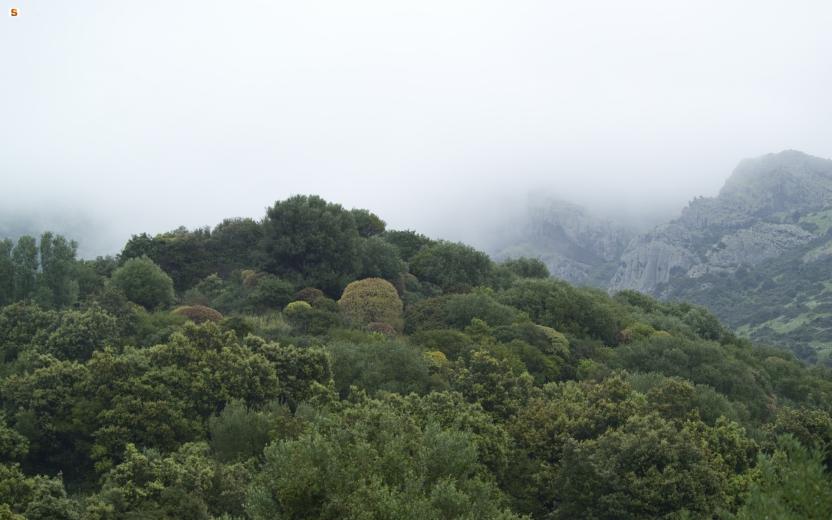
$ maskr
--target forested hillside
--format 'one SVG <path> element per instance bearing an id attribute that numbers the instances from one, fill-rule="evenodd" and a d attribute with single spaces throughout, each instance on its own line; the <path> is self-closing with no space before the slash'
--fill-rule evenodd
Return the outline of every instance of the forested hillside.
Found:
<path id="1" fill-rule="evenodd" d="M 553 279 L 541 261 L 521 257 L 496 263 L 485 254 L 462 244 L 432 240 L 415 232 L 388 230 L 382 219 L 366 210 L 349 210 L 314 196 L 297 196 L 274 204 L 262 220 L 230 219 L 210 228 L 133 236 L 117 257 L 78 261 L 75 242 L 50 234 L 0 243 L 0 519 L 414 519 L 829 518 L 832 514 L 832 414 L 832 372 L 823 366 L 802 364 L 789 351 L 754 345 L 730 332 L 703 306 L 663 302 L 626 289 L 614 295 Z"/>

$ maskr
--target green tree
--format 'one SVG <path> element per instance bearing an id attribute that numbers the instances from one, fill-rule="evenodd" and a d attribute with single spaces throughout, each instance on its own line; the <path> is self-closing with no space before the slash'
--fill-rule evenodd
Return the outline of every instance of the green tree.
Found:
<path id="1" fill-rule="evenodd" d="M 747 457 L 746 441 L 736 445 L 721 442 L 720 434 L 713 435 L 699 423 L 680 423 L 667 421 L 654 414 L 630 417 L 620 428 L 608 430 L 596 439 L 581 441 L 571 440 L 566 443 L 556 483 L 558 500 L 555 518 L 589 517 L 602 519 L 635 518 L 660 518 L 683 514 L 699 517 L 714 517 L 730 509 L 742 486 L 731 462 Z M 739 469 L 748 468 L 751 462 L 745 459 Z"/>
<path id="2" fill-rule="evenodd" d="M 101 491 L 90 499 L 84 517 L 92 520 L 108 520 L 114 518 L 208 520 L 219 517 L 242 517 L 245 488 L 250 478 L 250 470 L 241 464 L 229 466 L 220 465 L 211 459 L 208 446 L 203 443 L 188 443 L 169 455 L 155 450 L 140 450 L 132 444 L 127 444 L 122 461 L 105 475 Z"/>
<path id="3" fill-rule="evenodd" d="M 365 209 L 352 209 L 350 212 L 352 215 L 358 231 L 361 236 L 366 238 L 376 236 L 381 234 L 385 231 L 386 223 L 376 215 Z"/>
<path id="4" fill-rule="evenodd" d="M 458 291 L 478 286 L 485 283 L 492 268 L 492 263 L 489 257 L 483 253 L 463 244 L 442 241 L 422 248 L 410 261 L 410 271 L 421 280 L 437 285 L 446 291 Z"/>
<path id="5" fill-rule="evenodd" d="M 412 393 L 424 394 L 441 385 L 431 375 L 428 364 L 421 350 L 400 341 L 381 340 L 376 342 L 357 343 L 340 341 L 331 343 L 326 347 L 332 356 L 332 366 L 335 388 L 342 398 L 349 397 L 352 387 L 356 387 L 373 395 L 380 391 L 405 394 Z"/>
<path id="6" fill-rule="evenodd" d="M 609 345 L 616 344 L 617 334 L 621 329 L 622 314 L 604 293 L 589 289 L 573 287 L 563 281 L 551 279 L 525 279 L 516 283 L 513 287 L 498 294 L 498 301 L 526 312 L 533 321 L 570 334 L 598 339 Z"/>
<path id="7" fill-rule="evenodd" d="M 471 351 L 470 358 L 464 363 L 457 367 L 453 375 L 452 388 L 461 393 L 471 402 L 479 403 L 486 411 L 494 413 L 498 417 L 505 419 L 516 413 L 536 392 L 533 383 L 533 378 L 525 370 L 515 366 L 505 359 L 500 358 L 484 349 Z"/>
<path id="8" fill-rule="evenodd" d="M 344 410 L 342 414 L 325 416 L 313 422 L 309 430 L 296 439 L 274 442 L 266 448 L 263 470 L 255 479 L 248 495 L 247 512 L 254 520 L 278 518 L 337 519 L 379 518 L 396 518 L 406 520 L 468 518 L 508 519 L 517 517 L 506 510 L 503 496 L 488 476 L 486 469 L 479 460 L 475 435 L 450 425 L 444 426 L 435 420 L 421 421 L 381 401 L 367 401 Z"/>
<path id="9" fill-rule="evenodd" d="M 359 235 L 352 214 L 340 205 L 329 203 L 317 196 L 303 196 L 299 195 L 277 203 L 268 210 L 264 224 L 263 251 L 266 256 L 265 270 L 279 276 L 285 276 L 311 286 L 320 288 L 332 295 L 338 294 L 358 267 L 359 258 L 358 243 Z"/>
<path id="10" fill-rule="evenodd" d="M 520 278 L 548 278 L 550 275 L 548 268 L 540 259 L 522 257 L 516 259 L 511 259 L 504 261 L 501 265 Z"/>
<path id="11" fill-rule="evenodd" d="M 225 277 L 229 276 L 234 270 L 252 268 L 261 263 L 259 245 L 263 235 L 263 226 L 258 222 L 248 218 L 224 219 L 214 228 L 210 236 L 209 245 L 216 272 Z"/>
<path id="12" fill-rule="evenodd" d="M 75 279 L 75 271 L 77 243 L 73 241 L 69 241 L 61 236 L 46 232 L 40 238 L 40 254 L 41 274 L 39 282 L 44 288 L 42 305 L 59 308 L 68 306 L 74 303 L 78 297 L 79 289 L 78 283 Z"/>
<path id="13" fill-rule="evenodd" d="M 404 264 L 400 258 L 396 247 L 378 237 L 372 237 L 367 239 L 363 238 L 359 241 L 360 269 L 357 272 L 357 278 L 368 278 L 372 277 L 383 278 L 392 282 L 397 283 L 402 274 L 406 269 Z"/>
<path id="14" fill-rule="evenodd" d="M 14 263 L 12 258 L 13 244 L 11 240 L 5 239 L 0 242 L 0 306 L 4 306 L 13 302 L 15 298 L 15 278 Z"/>
<path id="15" fill-rule="evenodd" d="M 425 236 L 410 230 L 399 231 L 397 230 L 390 230 L 384 232 L 381 236 L 385 241 L 393 245 L 398 249 L 400 258 L 408 262 L 424 247 L 434 244 L 435 242 Z"/>
<path id="16" fill-rule="evenodd" d="M 757 466 L 757 476 L 751 487 L 747 500 L 735 517 L 740 520 L 774 519 L 783 520 L 818 520 L 832 518 L 832 480 L 823 463 L 823 451 L 803 446 L 791 435 L 786 434 L 778 438 L 776 451 L 770 455 L 760 454 Z"/>
<path id="17" fill-rule="evenodd" d="M 20 236 L 12 253 L 12 261 L 14 268 L 14 291 L 15 295 L 14 299 L 18 301 L 31 298 L 34 294 L 36 286 L 37 274 L 39 265 L 38 260 L 37 244 L 34 238 L 29 236 Z"/>
<path id="18" fill-rule="evenodd" d="M 65 311 L 60 314 L 60 318 L 56 328 L 46 339 L 45 347 L 46 351 L 60 359 L 66 359 L 82 361 L 89 359 L 93 351 L 115 342 L 119 336 L 119 330 L 117 320 L 98 306 L 93 306 L 81 311 Z"/>
<path id="19" fill-rule="evenodd" d="M 170 305 L 174 300 L 173 281 L 161 268 L 148 257 L 130 258 L 112 274 L 111 283 L 123 292 L 128 299 L 148 309 L 153 309 Z"/>

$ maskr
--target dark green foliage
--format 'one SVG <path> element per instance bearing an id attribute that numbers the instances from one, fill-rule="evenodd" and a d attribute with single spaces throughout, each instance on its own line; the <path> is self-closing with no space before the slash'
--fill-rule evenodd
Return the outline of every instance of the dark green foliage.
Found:
<path id="1" fill-rule="evenodd" d="M 474 350 L 464 364 L 458 367 L 453 377 L 452 388 L 460 392 L 471 402 L 478 402 L 485 410 L 505 419 L 517 412 L 535 393 L 532 377 L 526 372 L 503 359 L 496 357 L 491 353 L 485 350 Z"/>
<path id="2" fill-rule="evenodd" d="M 29 447 L 29 443 L 27 439 L 7 424 L 5 420 L 5 416 L 0 414 L 0 463 L 19 462 L 27 454 Z"/>
<path id="3" fill-rule="evenodd" d="M 341 325 L 342 321 L 341 317 L 334 312 L 313 307 L 306 302 L 302 301 L 291 302 L 284 308 L 283 315 L 296 332 L 303 334 L 319 335 L 324 334 L 333 328 Z"/>
<path id="4" fill-rule="evenodd" d="M 89 358 L 95 350 L 114 343 L 119 337 L 119 332 L 117 319 L 97 306 L 93 306 L 83 311 L 66 311 L 61 314 L 54 330 L 49 335 L 45 342 L 45 351 L 60 359 L 66 359 L 83 361 Z"/>
<path id="5" fill-rule="evenodd" d="M 381 218 L 365 209 L 353 209 L 350 212 L 354 219 L 356 228 L 360 236 L 366 238 L 376 236 L 385 232 L 386 224 Z"/>
<path id="6" fill-rule="evenodd" d="M 394 231 L 385 231 L 381 236 L 385 241 L 395 246 L 399 252 L 399 256 L 405 261 L 410 262 L 416 254 L 420 252 L 425 247 L 436 243 L 425 236 L 409 230 L 401 231 L 392 230 Z"/>
<path id="7" fill-rule="evenodd" d="M 582 516 L 594 518 L 659 518 L 674 514 L 686 513 L 696 517 L 713 517 L 729 508 L 739 483 L 735 482 L 734 469 L 725 461 L 737 457 L 748 457 L 742 445 L 735 446 L 719 437 L 735 434 L 731 430 L 711 432 L 692 423 L 671 423 L 654 414 L 629 418 L 620 428 L 609 430 L 595 439 L 567 442 L 556 482 L 559 505 L 555 517 L 567 519 Z M 731 449 L 740 449 L 740 454 L 730 453 Z"/>
<path id="8" fill-rule="evenodd" d="M 260 311 L 272 309 L 281 309 L 287 304 L 292 301 L 292 295 L 294 292 L 294 286 L 289 282 L 280 279 L 272 275 L 265 275 L 258 278 L 255 284 L 246 297 L 246 306 L 256 311 Z"/>
<path id="9" fill-rule="evenodd" d="M 47 232 L 42 235 L 39 244 L 33 237 L 22 235 L 14 246 L 10 240 L 0 240 L 0 306 L 18 301 L 34 299 L 42 306 L 60 308 L 74 304 L 79 296 L 78 264 L 75 258 L 77 244 L 61 236 Z"/>
<path id="10" fill-rule="evenodd" d="M 489 291 L 479 291 L 473 293 L 449 295 L 423 300 L 409 307 L 405 314 L 406 331 L 411 332 L 423 330 L 450 328 L 462 329 L 469 325 L 472 319 L 480 319 L 493 326 L 509 325 L 515 321 L 523 319 L 524 315 L 514 308 L 499 303 Z"/>
<path id="11" fill-rule="evenodd" d="M 492 263 L 487 255 L 463 244 L 442 241 L 422 248 L 410 261 L 410 271 L 421 280 L 437 285 L 445 291 L 454 292 L 469 290 L 485 283 L 492 268 Z"/>
<path id="12" fill-rule="evenodd" d="M 13 244 L 11 240 L 5 239 L 0 241 L 0 306 L 5 306 L 15 301 L 15 265 L 12 259 Z"/>
<path id="13" fill-rule="evenodd" d="M 500 265 L 506 268 L 510 272 L 521 278 L 548 278 L 550 275 L 549 271 L 545 264 L 540 259 L 522 258 L 510 259 L 505 261 Z"/>
<path id="14" fill-rule="evenodd" d="M 265 270 L 292 279 L 303 280 L 305 284 L 320 288 L 331 295 L 339 294 L 359 265 L 359 235 L 352 214 L 337 204 L 328 203 L 319 197 L 299 195 L 277 203 L 267 211 L 267 217 L 264 224 L 263 251 L 266 256 Z"/>
<path id="15" fill-rule="evenodd" d="M 742 520 L 755 520 L 761 518 L 774 518 L 787 520 L 824 519 L 832 517 L 832 479 L 823 464 L 823 455 L 821 451 L 803 446 L 794 438 L 788 435 L 779 437 L 776 451 L 771 455 L 761 454 L 758 463 L 758 475 L 751 487 L 748 499 L 735 518 Z"/>
<path id="16" fill-rule="evenodd" d="M 775 420 L 767 425 L 766 432 L 771 437 L 770 442 L 774 442 L 776 437 L 788 434 L 798 441 L 806 448 L 819 450 L 825 453 L 825 462 L 827 469 L 832 469 L 832 415 L 822 410 L 807 408 L 796 408 L 785 407 L 778 409 Z"/>
<path id="17" fill-rule="evenodd" d="M 479 462 L 473 434 L 448 426 L 444 427 L 434 421 L 423 422 L 380 401 L 368 401 L 345 410 L 341 415 L 324 417 L 313 423 L 310 431 L 293 440 L 273 443 L 265 451 L 266 462 L 249 494 L 248 513 L 255 519 L 269 519 L 277 517 L 323 519 L 354 518 L 395 518 L 420 520 L 427 518 L 482 518 L 505 519 L 517 518 L 504 508 L 503 497 L 495 485 L 486 477 L 485 467 Z"/>
<path id="18" fill-rule="evenodd" d="M 320 399 L 326 400 L 331 389 L 330 385 L 332 380 L 333 374 L 330 357 L 324 349 L 316 347 L 298 347 L 291 345 L 282 345 L 274 343 L 267 343 L 258 338 L 250 338 L 245 342 L 252 352 L 264 356 L 272 365 L 276 371 L 279 383 L 277 397 L 284 401 L 294 405 L 298 403 Z M 261 398 L 257 400 L 249 399 L 249 402 L 263 402 Z"/>
<path id="19" fill-rule="evenodd" d="M 258 246 L 263 236 L 263 227 L 260 223 L 248 218 L 237 218 L 235 219 L 226 219 L 215 227 L 211 234 L 208 248 L 211 252 L 211 258 L 215 267 L 214 272 L 226 277 L 236 270 L 251 268 L 262 263 L 261 256 Z"/>
<path id="20" fill-rule="evenodd" d="M 411 338 L 413 342 L 430 351 L 439 351 L 444 353 L 448 359 L 455 360 L 470 350 L 474 345 L 473 340 L 467 335 L 457 330 L 443 329 L 431 330 L 420 331 L 414 334 Z"/>
<path id="21" fill-rule="evenodd" d="M 129 300 L 151 310 L 156 308 L 170 305 L 174 299 L 173 283 L 170 277 L 148 257 L 141 257 L 128 260 L 120 267 L 114 271 L 111 280 L 113 286 L 121 290 Z"/>
<path id="22" fill-rule="evenodd" d="M 732 399 L 748 403 L 751 412 L 759 416 L 766 416 L 765 396 L 766 383 L 759 371 L 750 366 L 741 358 L 742 352 L 732 348 L 724 348 L 713 342 L 694 341 L 669 337 L 653 337 L 643 342 L 619 347 L 611 364 L 617 367 L 648 372 L 656 372 L 669 376 L 683 377 L 695 383 L 708 385 Z"/>
<path id="23" fill-rule="evenodd" d="M 44 306 L 61 308 L 73 304 L 78 296 L 79 288 L 78 283 L 75 279 L 75 258 L 77 247 L 77 243 L 69 241 L 60 235 L 56 236 L 48 232 L 42 235 L 39 246 L 41 270 L 39 284 L 44 290 L 39 292 L 39 303 Z"/>
<path id="24" fill-rule="evenodd" d="M 337 342 L 329 345 L 328 349 L 332 356 L 335 388 L 341 397 L 349 396 L 351 386 L 355 386 L 371 393 L 386 391 L 404 394 L 412 392 L 423 394 L 443 384 L 431 376 L 429 365 L 421 350 L 398 341 L 381 340 L 371 343 L 355 343 Z"/>
<path id="25" fill-rule="evenodd" d="M 262 455 L 263 448 L 272 440 L 278 437 L 287 438 L 301 432 L 301 426 L 285 405 L 271 403 L 261 409 L 248 408 L 242 400 L 232 400 L 225 407 L 220 414 L 209 419 L 208 427 L 211 450 L 218 460 L 225 462 L 242 461 Z"/>
<path id="26" fill-rule="evenodd" d="M 535 518 L 829 518 L 829 452 L 820 453 L 832 440 L 832 370 L 819 365 L 807 367 L 782 349 L 753 345 L 728 331 L 704 308 L 685 303 L 667 303 L 628 290 L 613 296 L 551 279 L 539 260 L 521 259 L 493 265 L 486 255 L 459 244 L 432 241 L 413 232 L 384 231 L 384 222 L 365 210 L 347 210 L 316 197 L 294 197 L 274 205 L 265 221 L 228 219 L 216 227 L 132 237 L 119 259 L 74 260 L 74 244 L 51 234 L 0 245 L 0 518 L 104 520 L 311 518 Z M 171 313 L 174 284 L 183 307 Z"/>
<path id="27" fill-rule="evenodd" d="M 64 485 L 60 478 L 51 478 L 44 476 L 27 477 L 16 465 L 0 464 L 0 518 L 12 520 L 78 520 L 80 516 L 80 509 L 77 503 L 68 498 Z"/>
<path id="28" fill-rule="evenodd" d="M 86 509 L 85 518 L 98 519 L 120 518 L 209 520 L 217 515 L 241 515 L 246 486 L 251 477 L 251 469 L 241 464 L 224 466 L 211 459 L 208 446 L 203 443 L 185 444 L 173 454 L 164 455 L 155 450 L 140 451 L 132 444 L 127 444 L 122 462 L 105 475 L 100 493 L 92 497 Z"/>
<path id="29" fill-rule="evenodd" d="M 623 310 L 616 309 L 607 296 L 595 290 L 571 287 L 568 283 L 557 280 L 522 280 L 513 287 L 500 293 L 498 297 L 501 302 L 526 312 L 534 323 L 546 325 L 567 333 L 593 337 L 611 345 L 616 344 L 616 336 L 623 324 Z"/>
<path id="30" fill-rule="evenodd" d="M 17 303 L 0 309 L 0 352 L 2 352 L 2 359 L 6 364 L 15 361 L 22 352 L 36 343 L 45 343 L 48 332 L 54 325 L 58 318 L 54 311 L 46 311 L 33 304 Z"/>
<path id="31" fill-rule="evenodd" d="M 28 299 L 33 297 L 35 293 L 38 267 L 37 246 L 34 238 L 27 236 L 23 236 L 18 239 L 17 243 L 12 252 L 12 262 L 14 270 L 13 281 L 14 279 L 14 300 L 16 301 Z"/>
<path id="32" fill-rule="evenodd" d="M 398 281 L 402 273 L 406 271 L 405 266 L 400 257 L 397 248 L 379 237 L 373 237 L 366 239 L 362 238 L 359 242 L 359 246 L 360 266 L 356 274 L 356 278 L 368 278 L 373 277 L 382 278 L 394 282 Z"/>

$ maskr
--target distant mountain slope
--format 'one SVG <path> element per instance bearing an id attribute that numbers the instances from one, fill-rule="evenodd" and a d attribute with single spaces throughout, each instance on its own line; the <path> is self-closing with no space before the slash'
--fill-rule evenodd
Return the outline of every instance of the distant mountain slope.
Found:
<path id="1" fill-rule="evenodd" d="M 832 209 L 810 214 L 801 220 L 804 224 L 822 221 L 824 226 L 817 229 L 825 234 L 808 243 L 776 257 L 765 260 L 754 266 L 742 266 L 734 271 L 714 271 L 695 278 L 678 277 L 656 289 L 667 299 L 691 301 L 705 305 L 739 333 L 759 342 L 788 346 L 804 359 L 832 361 L 832 232 L 829 227 L 832 222 Z"/>
<path id="2" fill-rule="evenodd" d="M 801 248 L 822 236 L 828 227 L 826 210 L 832 209 L 832 161 L 813 157 L 797 151 L 786 151 L 742 161 L 716 197 L 694 199 L 679 218 L 635 239 L 622 254 L 620 264 L 610 284 L 610 290 L 633 289 L 662 296 L 673 280 L 700 277 L 710 273 L 734 273 L 741 265 L 751 266 Z"/>
<path id="3" fill-rule="evenodd" d="M 610 290 L 634 289 L 667 299 L 692 301 L 707 306 L 727 324 L 756 341 L 785 345 L 806 359 L 832 359 L 832 193 L 832 162 L 795 151 L 786 151 L 741 162 L 716 198 L 697 198 L 673 221 L 633 240 L 622 255 L 619 267 L 610 284 Z"/>
<path id="4" fill-rule="evenodd" d="M 792 150 L 741 161 L 716 197 L 697 197 L 675 219 L 641 235 L 593 216 L 578 206 L 543 198 L 530 205 L 527 221 L 515 234 L 512 242 L 501 249 L 496 256 L 535 256 L 545 261 L 553 275 L 574 283 L 601 286 L 612 292 L 631 289 L 667 299 L 690 301 L 709 307 L 724 322 L 754 340 L 788 346 L 804 358 L 832 360 L 832 161 Z"/>
<path id="5" fill-rule="evenodd" d="M 493 256 L 499 260 L 524 256 L 538 258 L 545 262 L 553 276 L 578 284 L 605 288 L 618 264 L 618 260 L 636 232 L 607 220 L 596 217 L 580 206 L 550 197 L 537 196 L 530 199 L 527 212 L 517 227 L 511 231 L 510 237 L 504 244 L 492 249 Z"/>

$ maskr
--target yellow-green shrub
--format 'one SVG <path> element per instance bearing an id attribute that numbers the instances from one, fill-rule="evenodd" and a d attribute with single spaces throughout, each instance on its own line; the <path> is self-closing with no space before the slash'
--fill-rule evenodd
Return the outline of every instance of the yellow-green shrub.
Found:
<path id="1" fill-rule="evenodd" d="M 368 278 L 350 283 L 344 290 L 341 298 L 338 302 L 339 310 L 350 323 L 359 326 L 366 326 L 374 322 L 379 322 L 389 324 L 397 330 L 401 330 L 403 325 L 402 315 L 403 305 L 395 288 L 390 282 L 379 278 Z"/>

